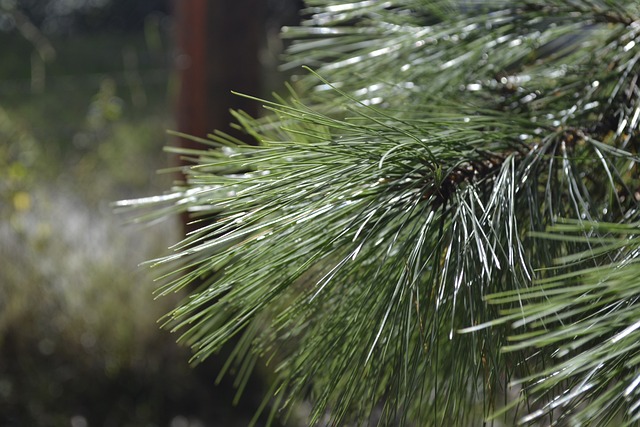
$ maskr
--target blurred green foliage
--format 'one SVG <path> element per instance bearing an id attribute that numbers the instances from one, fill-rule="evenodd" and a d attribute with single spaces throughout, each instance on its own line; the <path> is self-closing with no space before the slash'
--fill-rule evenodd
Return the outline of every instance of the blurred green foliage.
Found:
<path id="1" fill-rule="evenodd" d="M 170 8 L 170 0 L 145 0 L 141 1 L 121 0 L 1 0 L 0 5 L 0 30 L 12 27 L 16 22 L 9 17 L 2 17 L 2 11 L 9 12 L 17 9 L 39 28 L 50 34 L 94 33 L 107 31 L 120 31 L 125 32 L 140 31 L 144 27 L 146 19 L 156 13 L 168 13 Z"/>
<path id="2" fill-rule="evenodd" d="M 178 238 L 178 225 L 170 221 L 154 225 L 155 232 L 125 225 L 113 214 L 110 201 L 153 194 L 170 184 L 173 176 L 155 174 L 169 163 L 161 148 L 168 142 L 165 131 L 172 128 L 170 101 L 172 94 L 167 35 L 156 25 L 139 34 L 101 34 L 49 39 L 56 52 L 55 59 L 40 64 L 32 46 L 17 33 L 0 33 L 0 207 L 0 426 L 71 426 L 208 425 L 207 420 L 218 420 L 225 425 L 234 425 L 230 397 L 213 394 L 214 369 L 205 365 L 194 370 L 187 365 L 188 352 L 175 345 L 175 337 L 159 331 L 157 321 L 172 304 L 170 300 L 152 301 L 153 273 L 137 264 L 158 256 Z M 243 426 L 254 413 L 248 409 L 246 419 L 238 421 Z M 34 72 L 43 80 L 34 85 Z"/>

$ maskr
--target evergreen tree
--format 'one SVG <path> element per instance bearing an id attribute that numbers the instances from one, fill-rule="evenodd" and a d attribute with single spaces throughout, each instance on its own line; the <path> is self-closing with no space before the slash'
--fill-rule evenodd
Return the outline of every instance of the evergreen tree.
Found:
<path id="1" fill-rule="evenodd" d="M 386 1 L 308 0 L 304 25 L 284 30 L 291 39 L 287 66 L 293 70 L 307 64 L 310 72 L 294 82 L 291 97 L 263 103 L 270 114 L 258 120 L 236 111 L 237 124 L 260 144 L 252 146 L 217 132 L 198 150 L 175 150 L 194 161 L 185 184 L 158 198 L 121 203 L 152 207 L 152 215 L 189 211 L 202 226 L 175 247 L 175 253 L 154 263 L 168 270 L 162 296 L 186 288 L 191 295 L 168 316 L 167 323 L 202 360 L 238 335 L 228 366 L 236 372 L 239 388 L 256 363 L 269 363 L 277 371 L 272 390 L 278 408 L 292 408 L 299 399 L 311 401 L 310 425 L 479 425 L 478 419 L 495 420 L 496 425 L 633 425 L 640 417 L 640 255 L 638 147 L 640 114 L 639 63 L 640 2 L 636 0 L 390 0 Z"/>

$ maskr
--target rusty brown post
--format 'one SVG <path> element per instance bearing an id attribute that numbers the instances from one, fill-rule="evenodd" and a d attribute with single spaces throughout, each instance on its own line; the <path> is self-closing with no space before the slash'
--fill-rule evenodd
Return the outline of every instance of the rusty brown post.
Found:
<path id="1" fill-rule="evenodd" d="M 208 45 L 207 38 L 207 20 L 208 0 L 174 0 L 174 10 L 177 51 L 175 55 L 175 64 L 178 72 L 179 86 L 176 103 L 176 112 L 177 130 L 184 133 L 201 137 L 205 136 L 209 129 L 208 118 L 210 114 L 207 96 L 208 79 L 206 66 Z M 188 144 L 187 140 L 182 140 L 180 144 Z"/>
<path id="2" fill-rule="evenodd" d="M 243 138 L 229 126 L 233 119 L 229 109 L 240 109 L 257 116 L 259 107 L 256 102 L 232 94 L 233 91 L 254 95 L 261 95 L 262 73 L 259 54 L 263 39 L 265 16 L 265 0 L 174 0 L 174 9 L 177 48 L 176 61 L 179 83 L 175 114 L 177 131 L 202 138 L 217 129 Z M 177 144 L 187 148 L 202 148 L 192 141 L 180 138 Z M 188 228 L 186 215 L 183 219 L 186 232 Z"/>
<path id="3" fill-rule="evenodd" d="M 199 137 L 203 137 L 217 129 L 243 138 L 229 126 L 233 119 L 229 109 L 240 109 L 257 116 L 259 104 L 232 94 L 231 90 L 254 95 L 261 95 L 262 72 L 259 57 L 265 23 L 264 8 L 265 0 L 174 0 L 175 36 L 177 46 L 176 63 L 179 85 L 175 108 L 176 126 L 179 132 Z M 264 387 L 259 378 L 252 376 L 249 386 L 238 407 L 227 415 L 241 418 L 251 417 L 260 404 Z M 208 381 L 214 378 L 225 356 L 225 350 L 221 354 L 198 367 Z M 218 389 L 217 403 L 212 406 L 230 406 L 232 384 L 224 382 Z M 203 148 L 191 140 L 180 138 L 175 142 L 184 148 Z M 182 219 L 184 233 L 191 231 L 188 215 L 184 215 Z"/>

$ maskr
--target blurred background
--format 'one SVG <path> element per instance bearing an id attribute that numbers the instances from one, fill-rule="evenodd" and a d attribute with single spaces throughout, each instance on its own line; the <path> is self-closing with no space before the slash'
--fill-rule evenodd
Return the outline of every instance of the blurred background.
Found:
<path id="1" fill-rule="evenodd" d="M 276 70 L 283 47 L 278 35 L 280 26 L 295 24 L 301 4 L 295 0 L 0 0 L 0 426 L 246 426 L 259 405 L 269 373 L 259 371 L 238 405 L 233 405 L 232 377 L 215 386 L 215 377 L 225 355 L 195 367 L 188 366 L 190 351 L 175 344 L 176 336 L 160 329 L 158 321 L 181 297 L 153 300 L 154 272 L 138 264 L 161 255 L 184 234 L 185 225 L 180 217 L 149 225 L 132 225 L 113 212 L 113 201 L 159 194 L 168 189 L 177 176 L 155 171 L 181 163 L 163 152 L 163 145 L 190 143 L 167 136 L 166 130 L 177 130 L 203 137 L 214 129 L 225 129 L 230 120 L 228 108 L 240 108 L 259 115 L 258 107 L 230 94 L 231 89 L 263 97 L 280 88 L 284 77 Z"/>

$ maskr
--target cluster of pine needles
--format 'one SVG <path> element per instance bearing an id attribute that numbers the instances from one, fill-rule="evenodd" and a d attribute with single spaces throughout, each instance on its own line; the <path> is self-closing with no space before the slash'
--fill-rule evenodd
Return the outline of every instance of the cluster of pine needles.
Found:
<path id="1" fill-rule="evenodd" d="M 197 150 L 172 149 L 193 161 L 185 182 L 161 197 L 119 203 L 152 208 L 151 216 L 189 211 L 197 228 L 166 257 L 152 263 L 167 269 L 160 295 L 186 290 L 189 295 L 167 318 L 167 327 L 182 333 L 181 341 L 192 347 L 197 361 L 207 357 L 231 340 L 237 343 L 226 368 L 235 372 L 240 393 L 256 363 L 268 363 L 276 374 L 269 396 L 276 416 L 284 417 L 301 401 L 311 402 L 309 425 L 479 425 L 480 420 L 498 425 L 633 425 L 640 420 L 640 178 L 638 164 L 640 109 L 640 1 L 634 0 L 387 0 L 308 0 L 303 25 L 283 31 L 291 40 L 286 67 L 308 70 L 293 83 L 291 95 L 263 102 L 268 114 L 259 120 L 236 111 L 237 124 L 255 143 L 244 142 L 216 132 Z"/>

